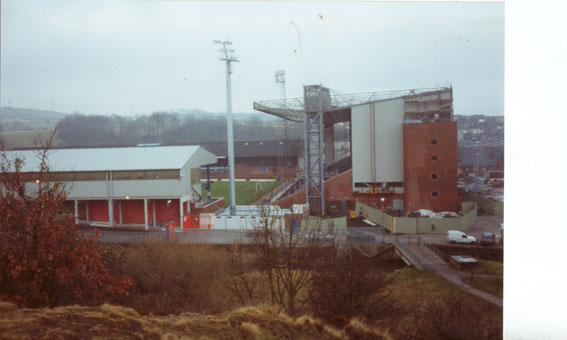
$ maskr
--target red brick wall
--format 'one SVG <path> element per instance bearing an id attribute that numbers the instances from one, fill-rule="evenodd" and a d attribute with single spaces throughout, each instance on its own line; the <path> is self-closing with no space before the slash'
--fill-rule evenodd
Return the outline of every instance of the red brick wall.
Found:
<path id="1" fill-rule="evenodd" d="M 413 211 L 419 209 L 429 209 L 435 211 L 458 211 L 457 178 L 457 122 L 433 122 L 418 124 L 405 124 L 403 128 L 404 140 L 404 167 L 405 205 L 406 211 Z"/>
<path id="2" fill-rule="evenodd" d="M 332 178 L 325 181 L 325 201 L 336 200 L 349 200 L 353 202 L 358 201 L 369 205 L 376 204 L 380 209 L 382 204 L 380 200 L 383 196 L 384 200 L 384 208 L 392 207 L 394 199 L 404 200 L 403 194 L 386 194 L 380 195 L 358 194 L 353 193 L 352 188 L 352 170 L 348 170 Z M 305 191 L 303 190 L 290 196 L 277 201 L 273 204 L 279 205 L 283 208 L 290 208 L 292 204 L 305 204 Z"/>

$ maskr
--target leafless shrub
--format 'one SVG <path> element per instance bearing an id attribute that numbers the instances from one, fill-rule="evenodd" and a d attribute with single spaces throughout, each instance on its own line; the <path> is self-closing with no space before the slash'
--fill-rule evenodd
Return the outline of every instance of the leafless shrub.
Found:
<path id="1" fill-rule="evenodd" d="M 131 276 L 134 281 L 134 287 L 130 297 L 122 299 L 122 303 L 135 309 L 142 313 L 165 314 L 189 311 L 204 313 L 216 313 L 228 310 L 237 306 L 233 301 L 233 296 L 227 288 L 226 283 L 231 278 L 227 275 L 230 264 L 228 253 L 224 248 L 210 245 L 189 245 L 161 242 L 151 242 L 141 245 L 135 245 L 125 248 L 120 261 L 114 261 L 114 269 Z"/>
<path id="2" fill-rule="evenodd" d="M 329 261 L 327 268 L 313 273 L 312 283 L 314 288 L 310 298 L 310 305 L 316 315 L 327 320 L 340 327 L 348 324 L 350 318 L 357 317 L 372 323 L 387 319 L 393 319 L 399 317 L 404 311 L 384 289 L 392 282 L 381 274 L 372 274 L 363 269 L 357 267 L 350 256 L 340 256 L 338 254 Z"/>
<path id="3" fill-rule="evenodd" d="M 493 327 L 487 317 L 470 306 L 462 294 L 452 293 L 436 299 L 429 297 L 425 298 L 419 302 L 416 309 L 411 312 L 414 323 L 413 327 L 406 327 L 405 329 L 397 331 L 397 335 L 403 338 L 410 339 L 496 339 L 501 338 L 501 329 Z"/>
<path id="4" fill-rule="evenodd" d="M 297 215 L 289 216 L 287 221 L 273 214 L 270 207 L 264 207 L 259 218 L 259 229 L 255 236 L 256 243 L 259 247 L 260 251 L 257 258 L 257 264 L 264 276 L 270 289 L 271 302 L 278 305 L 289 314 L 293 315 L 304 309 L 313 288 L 311 284 L 312 273 L 327 251 L 335 249 L 335 233 L 332 225 L 322 229 L 321 220 L 306 220 L 303 226 L 301 226 L 301 217 Z"/>

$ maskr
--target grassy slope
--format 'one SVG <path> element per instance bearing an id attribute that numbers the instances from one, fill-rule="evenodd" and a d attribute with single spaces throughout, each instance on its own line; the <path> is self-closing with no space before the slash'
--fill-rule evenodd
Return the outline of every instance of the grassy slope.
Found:
<path id="1" fill-rule="evenodd" d="M 413 268 L 407 268 L 395 272 L 389 275 L 393 279 L 393 283 L 388 287 L 388 291 L 392 294 L 399 303 L 408 310 L 414 310 L 418 307 L 418 303 L 424 299 L 435 299 L 454 296 L 460 296 L 472 310 L 482 312 L 483 315 L 488 315 L 493 323 L 494 327 L 501 327 L 503 321 L 502 308 L 468 293 L 458 287 L 444 278 L 432 272 L 424 271 L 419 271 Z M 407 317 L 401 321 L 401 326 L 405 323 L 411 324 L 414 321 Z"/>
<path id="2" fill-rule="evenodd" d="M 0 302 L 0 332 L 2 339 L 43 338 L 114 338 L 118 339 L 143 338 L 157 339 L 162 338 L 175 339 L 179 338 L 192 339 L 212 338 L 217 339 L 347 339 L 390 339 L 390 337 L 375 329 L 371 329 L 359 321 L 353 320 L 343 329 L 335 329 L 316 319 L 305 316 L 295 319 L 268 307 L 248 307 L 239 309 L 232 312 L 215 315 L 207 315 L 192 313 L 164 316 L 142 316 L 130 308 L 106 305 L 99 307 L 84 307 L 74 306 L 49 309 L 20 309 L 11 304 Z"/>
<path id="3" fill-rule="evenodd" d="M 2 136 L 4 140 L 6 147 L 38 147 L 41 145 L 39 141 L 47 139 L 50 135 L 52 131 L 50 130 L 35 130 L 25 131 L 19 130 L 21 131 L 4 131 Z M 54 145 L 59 145 L 63 142 L 56 137 Z"/>
<path id="4" fill-rule="evenodd" d="M 470 277 L 463 278 L 462 280 L 467 284 L 479 290 L 483 291 L 499 298 L 503 298 L 503 281 L 502 277 L 474 277 L 471 281 Z"/>
<path id="5" fill-rule="evenodd" d="M 474 273 L 476 274 L 491 275 L 498 275 L 502 276 L 503 274 L 503 263 L 494 261 L 488 261 L 476 258 L 477 263 L 478 261 L 478 266 L 474 269 Z M 471 270 L 467 269 L 466 269 L 462 271 L 468 272 Z"/>
<path id="6" fill-rule="evenodd" d="M 479 265 L 474 270 L 474 274 L 489 275 L 494 275 L 494 277 L 487 277 L 473 276 L 472 280 L 468 277 L 463 278 L 463 281 L 475 288 L 493 295 L 500 298 L 503 298 L 503 264 L 495 261 L 488 261 L 480 259 L 476 259 Z M 470 270 L 462 270 L 468 273 Z"/>
<path id="7" fill-rule="evenodd" d="M 5 122 L 18 121 L 28 123 L 39 123 L 37 124 L 53 123 L 58 121 L 64 118 L 66 114 L 59 112 L 43 110 L 20 108 L 6 106 L 1 108 L 2 121 Z"/>
<path id="8" fill-rule="evenodd" d="M 248 181 L 244 182 L 235 182 L 236 205 L 247 205 L 252 204 L 260 198 L 270 192 L 281 184 L 280 182 L 261 182 Z M 214 197 L 224 197 L 225 201 L 225 205 L 229 205 L 229 182 L 212 182 L 211 195 Z M 256 191 L 256 183 L 261 183 L 262 187 L 262 190 Z"/>
<path id="9" fill-rule="evenodd" d="M 42 110 L 8 107 L 2 107 L 0 116 L 1 118 L 1 123 L 5 124 L 2 136 L 5 146 L 9 148 L 20 147 L 35 147 L 40 146 L 39 140 L 47 138 L 57 123 L 65 117 L 64 113 Z M 17 121 L 21 124 L 16 126 L 11 124 Z M 61 142 L 56 140 L 55 146 Z"/>

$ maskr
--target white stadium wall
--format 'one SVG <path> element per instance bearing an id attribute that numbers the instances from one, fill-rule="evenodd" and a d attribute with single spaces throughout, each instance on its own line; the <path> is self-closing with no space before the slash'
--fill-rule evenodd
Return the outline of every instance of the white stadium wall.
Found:
<path id="1" fill-rule="evenodd" d="M 375 150 L 376 182 L 403 182 L 404 171 L 403 166 L 403 135 L 404 101 L 403 97 L 374 103 L 375 107 Z M 370 103 L 351 107 L 351 120 L 353 176 L 353 183 L 360 183 L 371 182 L 370 127 Z"/>

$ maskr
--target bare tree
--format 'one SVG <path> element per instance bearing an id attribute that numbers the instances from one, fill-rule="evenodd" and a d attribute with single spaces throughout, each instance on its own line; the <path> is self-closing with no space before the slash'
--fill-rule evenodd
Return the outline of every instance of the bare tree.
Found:
<path id="1" fill-rule="evenodd" d="M 289 215 L 285 218 L 274 213 L 274 207 L 263 207 L 258 218 L 258 230 L 255 234 L 255 241 L 261 250 L 257 259 L 259 267 L 269 285 L 272 303 L 281 306 L 288 314 L 293 315 L 302 310 L 309 299 L 312 289 L 312 272 L 317 266 L 324 262 L 325 254 L 336 251 L 335 240 L 336 233 L 331 223 L 324 227 L 321 219 L 303 219 L 303 225 L 299 215 Z"/>
<path id="2" fill-rule="evenodd" d="M 313 285 L 318 288 L 313 291 L 310 300 L 310 304 L 314 312 L 318 316 L 334 323 L 341 328 L 345 324 L 336 324 L 356 316 L 374 324 L 379 321 L 396 319 L 405 312 L 390 294 L 385 289 L 392 281 L 383 274 L 370 273 L 368 269 L 357 265 L 351 255 L 341 254 L 337 252 L 336 256 L 332 257 L 326 267 L 313 273 Z"/>

